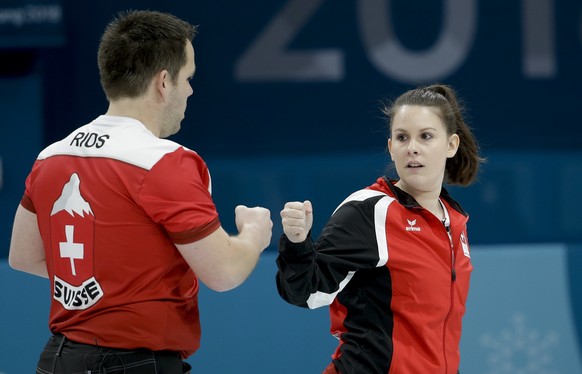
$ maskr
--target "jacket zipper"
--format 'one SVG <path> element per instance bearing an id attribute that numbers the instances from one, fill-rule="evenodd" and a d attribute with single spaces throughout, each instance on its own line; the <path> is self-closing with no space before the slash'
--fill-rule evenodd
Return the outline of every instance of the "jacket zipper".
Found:
<path id="1" fill-rule="evenodd" d="M 456 277 L 455 260 L 454 246 L 453 245 L 452 236 L 450 227 L 450 223 L 448 226 L 445 226 L 449 239 L 451 250 L 451 255 L 452 261 L 451 266 L 452 270 L 451 272 L 452 282 L 456 281 Z"/>
<path id="2" fill-rule="evenodd" d="M 446 231 L 449 238 L 450 247 L 451 251 L 451 271 L 450 302 L 450 306 L 449 311 L 445 319 L 443 333 L 443 354 L 445 362 L 445 373 L 449 372 L 448 371 L 448 363 L 446 351 L 446 334 L 448 321 L 450 313 L 453 308 L 454 304 L 454 283 L 456 280 L 455 257 L 454 248 L 450 226 L 450 221 L 448 225 L 444 225 Z"/>

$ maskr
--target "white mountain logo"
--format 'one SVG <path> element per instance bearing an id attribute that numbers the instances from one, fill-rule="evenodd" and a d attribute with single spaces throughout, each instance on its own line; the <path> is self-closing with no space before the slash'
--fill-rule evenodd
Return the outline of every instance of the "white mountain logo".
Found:
<path id="1" fill-rule="evenodd" d="M 78 214 L 83 217 L 85 213 L 90 214 L 94 214 L 93 213 L 88 202 L 83 199 L 80 192 L 80 180 L 77 174 L 73 173 L 70 178 L 69 182 L 64 185 L 61 195 L 54 204 L 51 214 L 51 216 L 65 209 L 71 216 L 74 216 L 73 212 Z"/>

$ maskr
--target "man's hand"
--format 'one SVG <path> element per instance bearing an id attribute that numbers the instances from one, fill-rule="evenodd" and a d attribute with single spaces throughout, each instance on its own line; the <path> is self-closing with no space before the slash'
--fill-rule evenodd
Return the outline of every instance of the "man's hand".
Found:
<path id="1" fill-rule="evenodd" d="M 273 223 L 270 218 L 270 212 L 267 208 L 257 207 L 250 208 L 243 205 L 240 205 L 235 208 L 235 220 L 237 228 L 240 234 L 245 235 L 249 234 L 256 246 L 262 251 L 269 246 L 271 240 Z"/>

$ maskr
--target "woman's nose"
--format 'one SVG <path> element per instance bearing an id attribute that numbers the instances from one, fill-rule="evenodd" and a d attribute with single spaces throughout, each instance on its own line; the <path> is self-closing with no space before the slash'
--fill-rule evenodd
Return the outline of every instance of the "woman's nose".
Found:
<path id="1" fill-rule="evenodd" d="M 411 140 L 408 145 L 408 153 L 411 154 L 418 154 L 418 150 L 416 141 L 415 140 Z"/>

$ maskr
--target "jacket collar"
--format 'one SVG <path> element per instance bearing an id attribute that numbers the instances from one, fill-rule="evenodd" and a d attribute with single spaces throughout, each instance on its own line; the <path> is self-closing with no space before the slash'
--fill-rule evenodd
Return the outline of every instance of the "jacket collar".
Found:
<path id="1" fill-rule="evenodd" d="M 421 207 L 419 203 L 410 195 L 406 192 L 394 185 L 399 180 L 391 179 L 385 176 L 384 176 L 378 179 L 378 183 L 385 185 L 392 195 L 398 200 L 400 204 L 408 208 L 417 208 Z M 442 187 L 440 195 L 441 199 L 445 201 L 454 209 L 460 213 L 464 216 L 468 216 L 468 215 L 457 201 L 452 198 L 446 189 Z"/>

